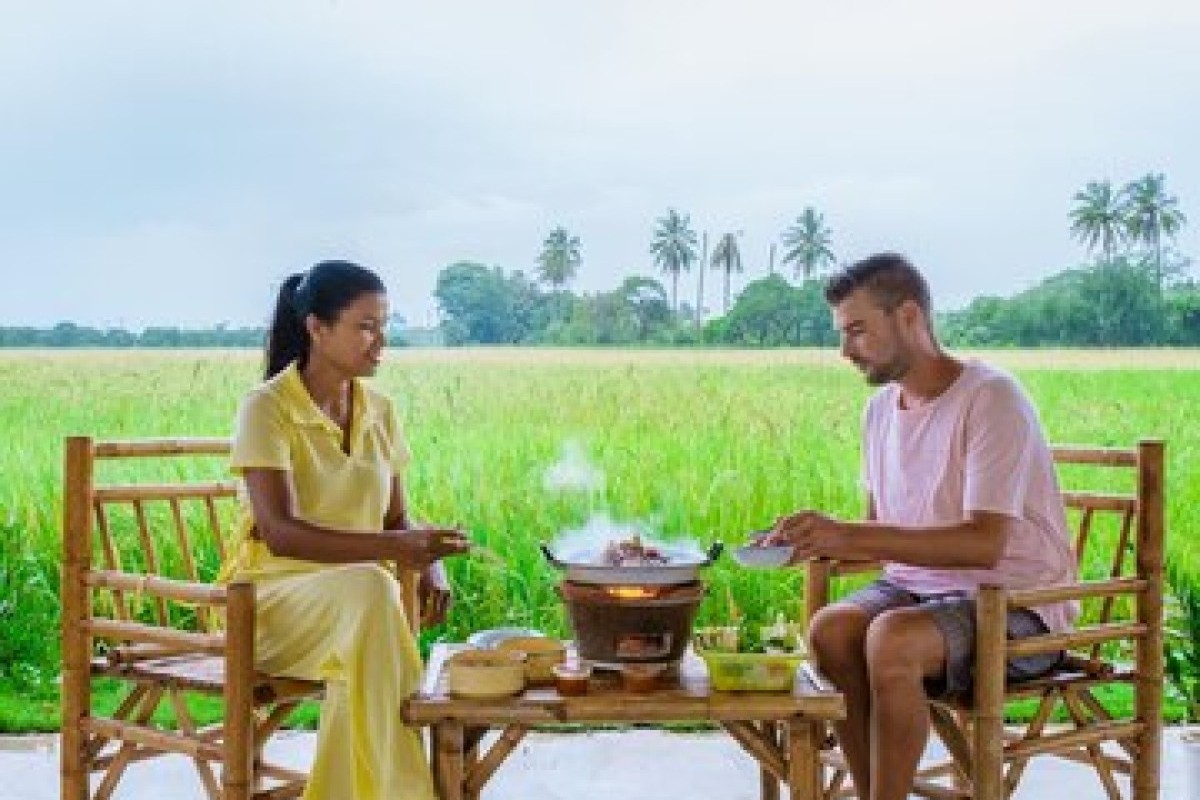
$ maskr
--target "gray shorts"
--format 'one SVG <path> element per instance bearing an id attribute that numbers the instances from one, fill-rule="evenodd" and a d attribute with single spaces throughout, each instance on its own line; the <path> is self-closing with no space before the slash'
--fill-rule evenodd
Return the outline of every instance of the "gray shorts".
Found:
<path id="1" fill-rule="evenodd" d="M 866 611 L 872 619 L 889 610 L 916 607 L 928 611 L 943 636 L 946 652 L 946 667 L 943 677 L 926 682 L 929 695 L 942 698 L 968 695 L 973 686 L 976 630 L 976 604 L 974 598 L 962 592 L 927 595 L 914 594 L 885 579 L 879 579 L 839 601 L 854 605 Z M 1009 660 L 1007 664 L 1007 678 L 1014 681 L 1027 680 L 1045 675 L 1061 664 L 1063 652 L 1025 656 Z M 1048 633 L 1048 628 L 1037 614 L 1026 609 L 1009 611 L 1007 630 L 1008 639 L 1018 639 Z"/>

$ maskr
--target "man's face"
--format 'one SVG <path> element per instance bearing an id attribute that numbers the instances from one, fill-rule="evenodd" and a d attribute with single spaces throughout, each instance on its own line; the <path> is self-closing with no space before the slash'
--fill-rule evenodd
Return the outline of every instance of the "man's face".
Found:
<path id="1" fill-rule="evenodd" d="M 904 306 L 890 312 L 881 308 L 868 289 L 857 289 L 832 309 L 833 322 L 840 335 L 842 356 L 851 361 L 864 375 L 870 385 L 881 385 L 902 379 L 911 366 L 912 360 L 899 315 Z"/>

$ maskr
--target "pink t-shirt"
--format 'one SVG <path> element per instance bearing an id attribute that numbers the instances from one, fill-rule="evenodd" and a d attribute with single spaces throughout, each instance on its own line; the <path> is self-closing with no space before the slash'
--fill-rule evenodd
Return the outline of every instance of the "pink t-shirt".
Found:
<path id="1" fill-rule="evenodd" d="M 981 584 L 997 584 L 1012 588 L 1046 587 L 1076 581 L 1077 570 L 1053 461 L 1034 408 L 1014 379 L 1009 374 L 976 361 L 969 361 L 956 381 L 940 397 L 920 408 L 901 409 L 899 385 L 884 386 L 870 400 L 864 414 L 863 483 L 872 496 L 878 521 L 902 526 L 931 527 L 961 523 L 973 511 L 999 512 L 1021 521 L 1012 528 L 1002 558 L 993 569 L 939 569 L 895 563 L 886 564 L 885 577 L 906 590 L 923 595 L 962 590 L 973 594 Z M 1070 629 L 1078 607 L 1069 602 L 1034 608 L 1052 632 Z"/>

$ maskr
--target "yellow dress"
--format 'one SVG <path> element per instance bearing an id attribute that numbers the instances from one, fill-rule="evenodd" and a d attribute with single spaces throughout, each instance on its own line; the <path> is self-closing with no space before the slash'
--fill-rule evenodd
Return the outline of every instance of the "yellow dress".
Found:
<path id="1" fill-rule="evenodd" d="M 435 796 L 419 733 L 401 723 L 401 704 L 420 684 L 423 666 L 400 601 L 399 587 L 389 572 L 375 564 L 327 565 L 274 556 L 260 539 L 253 537 L 253 517 L 243 488 L 235 549 L 220 578 L 251 580 L 256 584 L 256 667 L 268 673 L 326 682 L 316 753 L 304 800 L 426 800 Z M 237 473 L 253 468 L 286 470 L 291 474 L 298 516 L 318 526 L 371 534 L 382 530 L 393 477 L 401 475 L 410 455 L 387 398 L 355 380 L 349 454 L 342 451 L 343 431 L 315 406 L 294 364 L 249 394 L 240 407 L 232 448 L 231 467 Z"/>

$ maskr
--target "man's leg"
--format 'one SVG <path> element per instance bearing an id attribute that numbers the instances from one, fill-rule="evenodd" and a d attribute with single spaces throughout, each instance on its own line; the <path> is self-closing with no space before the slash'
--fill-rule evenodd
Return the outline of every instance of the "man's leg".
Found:
<path id="1" fill-rule="evenodd" d="M 927 609 L 905 608 L 884 612 L 869 625 L 866 638 L 867 672 L 871 696 L 870 749 L 871 800 L 905 800 L 928 739 L 930 723 L 924 679 L 940 677 L 945 671 L 946 645 L 942 632 Z"/>
<path id="2" fill-rule="evenodd" d="M 861 800 L 869 800 L 871 787 L 870 776 L 869 725 L 871 702 L 865 648 L 865 642 L 872 615 L 864 608 L 849 603 L 839 603 L 823 607 L 811 620 L 808 629 L 809 649 L 818 668 L 845 696 L 847 715 L 845 719 L 834 723 L 836 734 Z"/>

